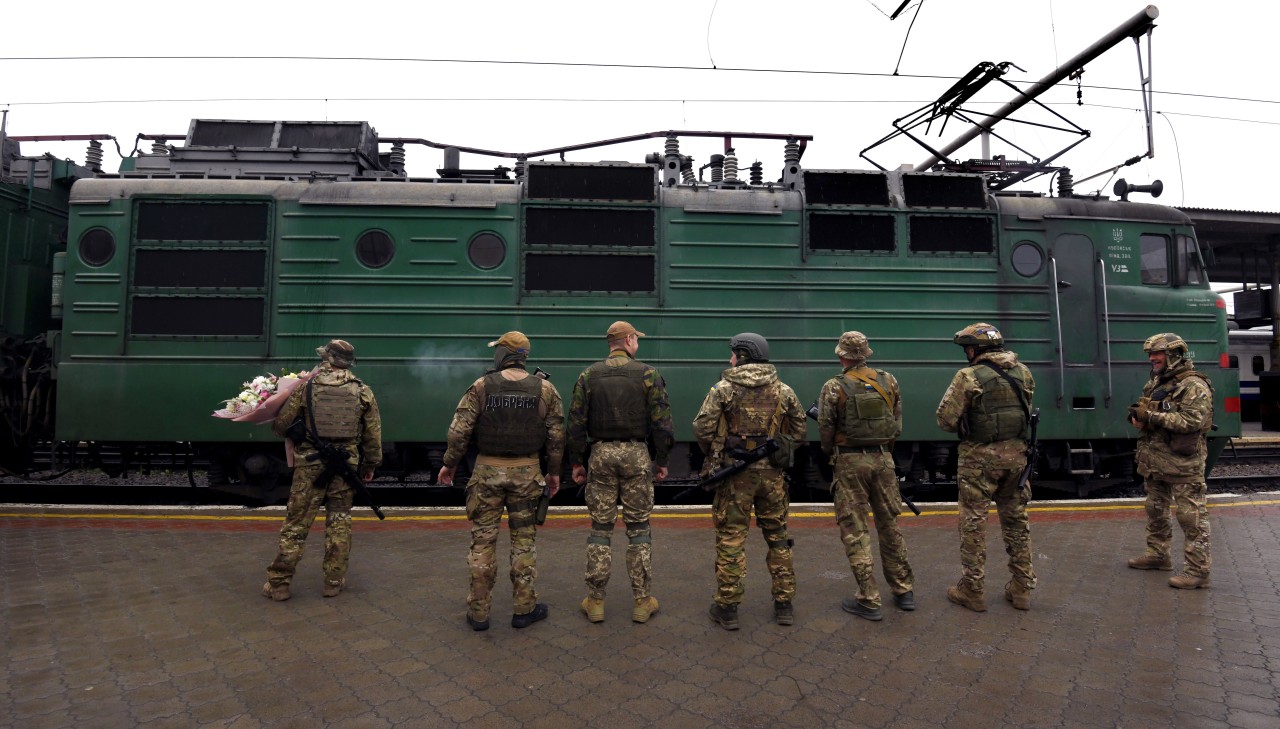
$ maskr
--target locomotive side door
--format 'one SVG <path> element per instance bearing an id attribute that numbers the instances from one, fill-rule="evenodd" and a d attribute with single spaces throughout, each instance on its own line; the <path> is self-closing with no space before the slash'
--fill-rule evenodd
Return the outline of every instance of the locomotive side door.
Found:
<path id="1" fill-rule="evenodd" d="M 1090 237 L 1078 234 L 1062 234 L 1055 239 L 1050 250 L 1051 272 L 1055 277 L 1057 291 L 1055 313 L 1057 319 L 1062 361 L 1067 366 L 1095 365 L 1099 355 L 1097 303 L 1097 255 Z"/>

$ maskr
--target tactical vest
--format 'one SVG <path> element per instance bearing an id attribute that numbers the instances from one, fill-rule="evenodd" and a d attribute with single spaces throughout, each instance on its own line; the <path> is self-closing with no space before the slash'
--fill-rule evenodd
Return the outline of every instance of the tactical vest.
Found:
<path id="1" fill-rule="evenodd" d="M 965 440 L 984 443 L 1015 439 L 1029 439 L 1029 428 L 1024 405 L 1029 408 L 1029 404 L 1023 402 L 1011 384 L 989 367 L 982 365 L 970 366 L 982 390 L 981 394 L 974 399 L 964 416 L 968 426 Z M 1025 367 L 1014 367 L 1003 372 L 1015 381 L 1026 393 Z"/>
<path id="2" fill-rule="evenodd" d="M 734 383 L 734 397 L 731 407 L 726 410 L 726 429 L 729 436 L 737 436 L 746 441 L 754 441 L 770 435 L 780 399 L 779 387 L 776 383 L 764 386 L 749 388 Z"/>
<path id="3" fill-rule="evenodd" d="M 359 436 L 362 411 L 359 396 L 360 382 L 355 379 L 339 385 L 331 385 L 309 382 L 311 404 L 316 434 L 320 439 L 332 441 L 351 441 Z"/>
<path id="4" fill-rule="evenodd" d="M 843 445 L 862 447 L 886 444 L 898 437 L 902 430 L 886 397 L 869 385 L 852 377 L 846 372 L 839 380 L 844 402 L 841 414 L 840 433 L 845 436 Z M 886 393 L 890 393 L 890 385 L 884 371 L 875 370 L 876 382 Z"/>
<path id="5" fill-rule="evenodd" d="M 1175 409 L 1171 402 L 1165 400 L 1181 387 L 1184 380 L 1193 377 L 1201 380 L 1212 394 L 1213 388 L 1211 381 L 1203 372 L 1193 369 L 1188 369 L 1180 372 L 1167 381 L 1161 382 L 1153 388 L 1148 388 L 1150 391 L 1148 395 L 1153 404 L 1153 409 L 1163 412 L 1170 412 Z M 1202 432 L 1208 432 L 1211 428 L 1212 422 L 1205 426 Z"/>
<path id="6" fill-rule="evenodd" d="M 648 434 L 649 415 L 643 378 L 647 367 L 640 362 L 631 360 L 620 366 L 611 366 L 605 361 L 595 363 L 587 369 L 587 378 L 589 395 L 588 431 L 592 440 L 616 440 L 645 439 Z"/>
<path id="7" fill-rule="evenodd" d="M 517 381 L 508 380 L 499 371 L 487 374 L 483 381 L 483 396 L 474 431 L 477 448 L 482 455 L 506 457 L 523 456 L 540 453 L 547 437 L 541 398 L 542 381 L 539 377 L 529 376 Z"/>

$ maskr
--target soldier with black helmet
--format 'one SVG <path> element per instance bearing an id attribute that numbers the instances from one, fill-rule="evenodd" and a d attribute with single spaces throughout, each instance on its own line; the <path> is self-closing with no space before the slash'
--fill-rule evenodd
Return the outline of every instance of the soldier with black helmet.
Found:
<path id="1" fill-rule="evenodd" d="M 510 534 L 510 576 L 513 587 L 513 628 L 524 628 L 547 617 L 548 605 L 537 602 L 536 580 L 535 513 L 545 485 L 552 496 L 558 491 L 564 442 L 563 411 L 560 395 L 549 380 L 529 374 L 525 368 L 531 345 L 523 333 L 512 330 L 487 346 L 494 348 L 494 367 L 470 386 L 458 404 L 448 435 L 448 446 L 437 481 L 451 486 L 457 466 L 473 438 L 479 453 L 466 490 L 467 515 L 472 524 L 472 540 L 468 558 L 470 581 L 466 622 L 475 631 L 487 630 L 496 572 L 495 546 L 503 510 L 507 511 Z M 547 471 L 544 481 L 539 458 L 545 453 Z"/>
<path id="2" fill-rule="evenodd" d="M 963 348 L 970 365 L 958 370 L 939 404 L 936 415 L 939 428 L 959 434 L 957 478 L 962 575 L 957 585 L 948 589 L 947 596 L 951 602 L 974 611 L 985 611 L 984 585 L 986 554 L 985 525 L 990 501 L 996 501 L 1012 579 L 1005 587 L 1004 596 L 1016 609 L 1029 610 L 1036 577 L 1032 566 L 1030 536 L 1026 506 L 1030 499 L 1030 483 L 1019 485 L 1027 460 L 1034 381 L 1029 369 L 1018 361 L 1015 353 L 1005 349 L 1003 335 L 990 323 L 975 323 L 957 332 L 952 340 Z"/>
<path id="3" fill-rule="evenodd" d="M 660 607 L 652 592 L 651 531 L 650 519 L 654 503 L 654 477 L 661 481 L 668 473 L 668 456 L 673 440 L 673 429 L 665 382 L 656 368 L 635 359 L 643 333 L 626 321 L 616 321 L 605 331 L 610 355 L 583 371 L 574 386 L 568 420 L 568 449 L 574 482 L 585 485 L 585 498 L 592 524 L 587 543 L 586 585 L 588 594 L 580 605 L 590 623 L 605 620 L 605 591 L 611 572 L 611 539 L 620 503 L 628 541 L 626 559 L 633 595 L 632 621 L 645 624 Z M 589 441 L 591 445 L 589 463 L 583 463 Z M 652 460 L 647 445 L 651 442 L 654 450 Z"/>
<path id="4" fill-rule="evenodd" d="M 744 542 L 753 509 L 769 548 L 766 560 L 771 576 L 775 620 L 780 626 L 794 623 L 793 601 L 796 587 L 792 558 L 792 542 L 787 531 L 789 499 L 782 469 L 790 465 L 791 443 L 802 443 L 806 435 L 805 415 L 793 390 L 778 379 L 775 367 L 769 363 L 768 341 L 757 333 L 742 333 L 730 339 L 730 366 L 711 389 L 694 420 L 694 435 L 706 456 L 706 473 L 732 462 L 739 453 L 759 447 L 772 438 L 785 444 L 779 451 L 718 484 L 714 495 L 712 516 L 716 531 L 716 575 L 718 587 L 709 615 L 726 630 L 738 630 L 737 608 L 742 599 L 745 564 Z"/>
<path id="5" fill-rule="evenodd" d="M 315 350 L 322 362 L 315 374 L 294 390 L 273 421 L 272 430 L 284 437 L 296 420 L 303 418 L 312 437 L 321 439 L 346 454 L 349 466 L 366 482 L 371 481 L 382 459 L 380 414 L 373 392 L 351 372 L 356 350 L 347 340 L 335 339 Z M 290 584 L 302 555 L 306 538 L 322 504 L 326 510 L 323 597 L 335 597 L 344 589 L 351 547 L 351 512 L 354 493 L 353 487 L 343 476 L 331 474 L 326 484 L 316 484 L 329 465 L 315 457 L 318 452 L 311 439 L 294 444 L 296 459 L 285 520 L 280 533 L 278 554 L 267 570 L 268 580 L 262 587 L 263 595 L 277 602 L 290 599 Z"/>
<path id="6" fill-rule="evenodd" d="M 1143 478 L 1146 491 L 1146 554 L 1128 561 L 1129 568 L 1170 571 L 1173 567 L 1171 552 L 1172 530 L 1170 507 L 1174 507 L 1185 538 L 1185 570 L 1169 579 L 1170 586 L 1181 589 L 1208 588 L 1211 563 L 1210 532 L 1206 502 L 1205 470 L 1207 454 L 1206 435 L 1213 426 L 1213 390 L 1208 378 L 1193 366 L 1185 340 L 1173 333 L 1160 333 L 1147 339 L 1143 346 L 1153 370 L 1139 402 L 1130 408 L 1130 423 L 1140 431 L 1136 456 L 1138 471 Z"/>
<path id="7" fill-rule="evenodd" d="M 913 574 L 907 558 L 905 543 L 896 521 L 903 506 L 891 449 L 902 428 L 902 402 L 897 380 L 891 373 L 866 366 L 866 359 L 873 353 L 866 336 L 857 330 L 843 333 L 835 349 L 843 372 L 825 383 L 819 396 L 817 417 L 821 447 L 834 469 L 832 495 L 846 555 L 858 585 L 856 596 L 842 601 L 842 610 L 872 621 L 882 620 L 881 597 L 874 575 L 867 514 L 870 509 L 874 514 L 883 574 L 892 591 L 894 604 L 903 611 L 914 611 Z"/>

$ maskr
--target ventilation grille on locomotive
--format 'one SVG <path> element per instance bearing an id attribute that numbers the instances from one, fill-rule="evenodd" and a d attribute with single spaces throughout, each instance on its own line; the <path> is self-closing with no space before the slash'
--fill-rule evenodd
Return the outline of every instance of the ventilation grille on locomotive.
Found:
<path id="1" fill-rule="evenodd" d="M 909 219 L 910 251 L 933 253 L 993 253 L 995 248 L 993 219 L 986 217 L 974 216 L 916 215 Z"/>
<path id="2" fill-rule="evenodd" d="M 963 175 L 915 174 L 904 174 L 901 178 L 906 206 L 914 207 L 939 207 L 987 209 L 987 194 L 984 181 L 980 176 Z"/>
<path id="3" fill-rule="evenodd" d="M 896 250 L 895 235 L 895 219 L 893 215 L 883 214 L 862 214 L 810 211 L 808 215 L 808 243 L 811 250 L 888 253 Z"/>
<path id="4" fill-rule="evenodd" d="M 268 203 L 231 202 L 187 203 L 169 202 L 142 202 L 138 204 L 136 240 L 227 241 L 249 241 L 260 242 L 268 240 L 269 222 L 269 207 Z"/>
<path id="5" fill-rule="evenodd" d="M 613 166 L 585 165 L 533 164 L 528 167 L 527 195 L 531 199 L 603 200 L 652 201 L 656 199 L 656 169 L 648 165 Z"/>
<path id="6" fill-rule="evenodd" d="M 811 205 L 861 205 L 888 206 L 890 201 L 887 175 L 879 172 L 832 172 L 807 170 L 803 174 L 806 202 Z"/>

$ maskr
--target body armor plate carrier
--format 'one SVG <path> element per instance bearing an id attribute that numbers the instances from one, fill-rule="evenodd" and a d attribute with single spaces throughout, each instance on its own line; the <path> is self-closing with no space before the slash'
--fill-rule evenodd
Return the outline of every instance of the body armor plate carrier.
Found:
<path id="1" fill-rule="evenodd" d="M 843 397 L 842 419 L 840 432 L 844 437 L 844 446 L 863 447 L 887 444 L 897 438 L 901 432 L 901 428 L 894 414 L 893 406 L 886 398 L 889 388 L 887 379 L 882 371 L 875 369 L 875 381 L 886 394 L 882 394 L 869 384 L 847 372 L 839 379 Z"/>
<path id="2" fill-rule="evenodd" d="M 737 436 L 741 441 L 737 444 L 731 443 L 728 445 L 749 449 L 757 447 L 773 435 L 774 427 L 773 422 L 777 414 L 780 397 L 779 387 L 775 383 L 752 388 L 734 384 L 735 396 L 726 413 L 726 429 L 729 436 Z"/>
<path id="3" fill-rule="evenodd" d="M 983 392 L 973 402 L 964 416 L 968 426 L 965 440 L 982 443 L 987 443 L 1015 439 L 1026 440 L 1030 437 L 1026 409 L 1029 405 L 1019 399 L 1025 396 L 1025 384 L 1024 367 L 1014 367 L 1003 372 L 1019 384 L 1022 392 L 1016 392 L 1013 386 L 988 366 L 975 366 L 970 367 Z"/>
<path id="4" fill-rule="evenodd" d="M 541 395 L 543 380 L 530 376 L 517 381 L 508 380 L 497 371 L 484 377 L 481 410 L 476 422 L 475 431 L 476 446 L 482 455 L 505 457 L 525 456 L 539 453 L 546 441 L 545 415 Z"/>
<path id="5" fill-rule="evenodd" d="M 643 378 L 647 368 L 640 362 L 631 359 L 625 364 L 615 367 L 602 362 L 594 363 L 588 370 L 589 405 L 588 420 L 589 434 L 593 440 L 641 440 L 647 437 L 649 419 Z"/>
<path id="6" fill-rule="evenodd" d="M 308 383 L 311 391 L 314 421 L 317 437 L 329 441 L 352 441 L 359 436 L 362 411 L 359 396 L 360 381 L 349 381 L 340 385 L 325 385 L 317 383 Z"/>

